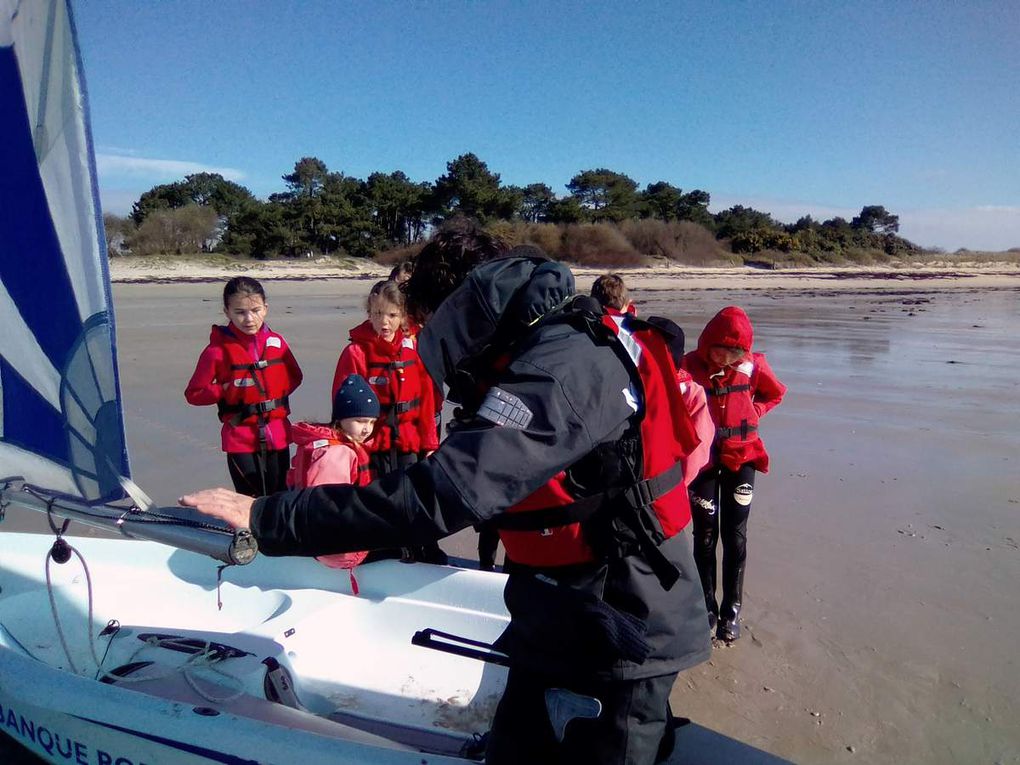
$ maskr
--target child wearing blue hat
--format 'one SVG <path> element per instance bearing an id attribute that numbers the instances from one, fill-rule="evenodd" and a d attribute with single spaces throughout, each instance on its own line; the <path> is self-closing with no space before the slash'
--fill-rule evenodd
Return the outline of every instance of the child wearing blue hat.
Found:
<path id="1" fill-rule="evenodd" d="M 287 477 L 288 487 L 300 489 L 326 484 L 343 484 L 366 485 L 371 481 L 369 458 L 365 443 L 371 438 L 376 421 L 380 414 L 380 405 L 375 393 L 365 378 L 357 374 L 351 374 L 344 379 L 334 395 L 330 424 L 299 422 L 294 424 L 292 431 L 297 450 Z M 332 568 L 346 569 L 350 571 L 352 591 L 357 594 L 358 586 L 352 569 L 366 558 L 366 552 L 351 552 L 317 557 L 319 561 Z"/>

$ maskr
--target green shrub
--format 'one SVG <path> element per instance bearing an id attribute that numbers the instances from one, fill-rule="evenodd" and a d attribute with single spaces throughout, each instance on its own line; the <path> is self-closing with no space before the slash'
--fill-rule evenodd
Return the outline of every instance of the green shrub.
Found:
<path id="1" fill-rule="evenodd" d="M 555 259 L 561 259 L 564 231 L 564 226 L 555 224 L 541 223 L 531 223 L 521 226 L 519 244 L 532 244 L 543 250 L 546 254 Z"/>
<path id="2" fill-rule="evenodd" d="M 609 224 L 570 224 L 565 227 L 562 238 L 561 259 L 581 266 L 602 267 L 637 267 L 645 264 L 645 257 L 635 250 L 616 226 Z"/>
<path id="3" fill-rule="evenodd" d="M 654 219 L 624 221 L 620 226 L 620 231 L 637 252 L 648 257 L 661 257 L 672 261 L 689 265 L 705 265 L 723 263 L 730 259 L 729 255 L 716 239 L 712 232 L 700 225 L 689 221 L 665 221 Z"/>

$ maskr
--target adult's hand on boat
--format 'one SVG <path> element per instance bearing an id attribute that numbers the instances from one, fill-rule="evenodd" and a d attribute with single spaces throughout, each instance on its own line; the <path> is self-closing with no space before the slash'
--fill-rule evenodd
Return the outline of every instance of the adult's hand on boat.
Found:
<path id="1" fill-rule="evenodd" d="M 224 521 L 234 528 L 249 528 L 252 506 L 255 501 L 253 497 L 241 494 L 222 488 L 216 488 L 199 491 L 180 497 L 179 502 L 182 506 L 192 507 L 202 513 Z"/>

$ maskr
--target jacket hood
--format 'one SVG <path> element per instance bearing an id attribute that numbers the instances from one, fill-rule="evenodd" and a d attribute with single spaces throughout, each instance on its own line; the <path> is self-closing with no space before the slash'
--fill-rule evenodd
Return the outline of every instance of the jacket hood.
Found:
<path id="1" fill-rule="evenodd" d="M 708 360 L 708 352 L 711 347 L 717 345 L 742 348 L 746 353 L 751 352 L 753 343 L 753 327 L 747 315 L 741 308 L 734 306 L 729 306 L 718 312 L 707 324 L 699 337 L 698 346 L 698 353 L 703 359 Z"/>
<path id="2" fill-rule="evenodd" d="M 387 341 L 380 336 L 374 329 L 370 320 L 365 321 L 351 329 L 349 336 L 352 342 L 363 344 L 376 344 L 383 348 L 388 349 L 399 347 L 403 339 L 403 333 L 401 329 L 397 329 L 393 341 Z"/>
<path id="3" fill-rule="evenodd" d="M 225 341 L 242 342 L 247 341 L 247 337 L 234 329 L 231 323 L 226 325 L 212 325 L 210 335 L 210 344 L 214 344 Z M 270 333 L 268 326 L 264 324 L 254 337 L 258 339 L 263 338 Z"/>
<path id="4" fill-rule="evenodd" d="M 437 385 L 447 384 L 451 388 L 450 399 L 459 403 L 453 381 L 457 371 L 491 347 L 506 344 L 521 337 L 531 325 L 572 296 L 575 291 L 574 276 L 567 267 L 550 260 L 536 246 L 516 247 L 505 257 L 488 261 L 477 266 L 451 295 L 445 299 L 425 325 L 419 336 L 418 352 L 429 374 Z"/>
<path id="5" fill-rule="evenodd" d="M 320 439 L 328 439 L 346 441 L 344 434 L 338 432 L 328 425 L 306 422 L 298 422 L 292 424 L 291 430 L 292 434 L 293 442 L 299 447 Z"/>

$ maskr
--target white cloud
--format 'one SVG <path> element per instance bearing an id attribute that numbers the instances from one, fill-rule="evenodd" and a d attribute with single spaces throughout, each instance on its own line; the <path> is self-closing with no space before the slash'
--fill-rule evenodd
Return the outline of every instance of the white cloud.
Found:
<path id="1" fill-rule="evenodd" d="M 900 220 L 899 234 L 909 240 L 924 247 L 938 247 L 950 252 L 962 248 L 978 251 L 1001 251 L 1020 246 L 1020 207 L 1005 205 L 985 205 L 981 206 L 954 208 L 931 208 L 907 210 L 891 208 L 890 212 L 898 215 Z M 792 223 L 804 215 L 810 215 L 820 222 L 837 216 L 850 220 L 860 213 L 861 208 L 843 208 L 812 203 L 777 199 L 713 195 L 710 210 L 717 212 L 739 204 L 769 213 L 776 219 L 785 223 Z"/>
<path id="2" fill-rule="evenodd" d="M 197 162 L 182 160 L 147 158 L 124 153 L 105 153 L 101 152 L 96 154 L 97 171 L 104 182 L 108 177 L 146 179 L 156 182 L 178 180 L 189 174 L 206 172 L 221 174 L 225 179 L 237 182 L 245 178 L 245 173 L 239 169 L 224 167 L 216 167 Z"/>

